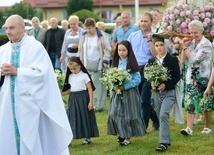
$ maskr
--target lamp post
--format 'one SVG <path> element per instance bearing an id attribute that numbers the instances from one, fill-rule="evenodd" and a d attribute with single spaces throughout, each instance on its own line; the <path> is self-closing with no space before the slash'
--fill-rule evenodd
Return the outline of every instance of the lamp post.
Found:
<path id="1" fill-rule="evenodd" d="M 139 14 L 139 0 L 135 0 L 135 22 L 137 23 L 138 22 Z"/>

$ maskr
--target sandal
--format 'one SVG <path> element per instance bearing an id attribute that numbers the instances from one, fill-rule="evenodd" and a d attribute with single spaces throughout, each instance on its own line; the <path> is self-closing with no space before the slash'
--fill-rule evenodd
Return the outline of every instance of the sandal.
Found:
<path id="1" fill-rule="evenodd" d="M 167 150 L 168 146 L 165 144 L 160 144 L 156 149 L 156 151 L 163 152 Z"/>
<path id="2" fill-rule="evenodd" d="M 132 142 L 125 140 L 119 144 L 122 146 L 127 146 Z"/>
<path id="3" fill-rule="evenodd" d="M 89 139 L 85 139 L 82 144 L 85 145 L 86 144 L 90 144 L 91 142 L 91 140 Z"/>
<path id="4" fill-rule="evenodd" d="M 211 129 L 207 128 L 204 128 L 202 132 L 200 133 L 204 133 L 207 134 L 211 133 Z"/>

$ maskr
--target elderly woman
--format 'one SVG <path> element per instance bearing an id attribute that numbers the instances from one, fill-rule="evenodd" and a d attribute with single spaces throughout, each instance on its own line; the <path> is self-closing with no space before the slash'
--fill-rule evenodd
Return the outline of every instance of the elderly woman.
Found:
<path id="1" fill-rule="evenodd" d="M 186 74 L 186 92 L 185 97 L 186 101 L 184 105 L 185 105 L 185 109 L 187 113 L 187 126 L 186 128 L 181 130 L 181 134 L 186 135 L 192 135 L 193 123 L 195 115 L 196 114 L 204 110 L 205 122 L 204 128 L 201 133 L 203 133 L 207 134 L 211 132 L 210 126 L 211 122 L 212 109 L 213 109 L 212 103 L 212 99 L 207 100 L 209 101 L 203 102 L 203 95 L 204 91 L 198 87 L 197 81 L 202 77 L 204 77 L 209 79 L 211 70 L 212 45 L 210 41 L 203 36 L 203 30 L 204 30 L 202 22 L 195 20 L 191 21 L 188 26 L 192 39 L 187 38 L 183 38 L 180 43 L 181 43 L 182 49 L 183 49 L 181 55 L 181 63 L 185 63 L 187 60 L 188 64 L 188 68 Z"/>
<path id="2" fill-rule="evenodd" d="M 67 65 L 68 59 L 70 57 L 75 56 L 77 55 L 78 47 L 79 40 L 81 36 L 82 36 L 85 31 L 84 29 L 78 26 L 79 22 L 79 20 L 78 16 L 74 15 L 71 15 L 68 20 L 70 25 L 70 29 L 66 31 L 64 38 L 63 44 L 62 47 L 60 61 L 62 64 L 62 70 L 65 70 Z"/>
<path id="3" fill-rule="evenodd" d="M 86 32 L 80 40 L 78 48 L 78 54 L 80 58 L 84 65 L 91 75 L 92 81 L 94 82 L 96 89 L 94 92 L 94 107 L 96 111 L 101 111 L 105 109 L 106 102 L 107 90 L 105 89 L 105 85 L 103 85 L 99 79 L 101 78 L 102 74 L 102 70 L 108 66 L 108 62 L 109 62 L 111 48 L 108 40 L 104 36 L 103 32 L 98 29 L 95 24 L 96 24 L 95 20 L 91 18 L 87 18 L 84 23 L 85 29 L 86 27 Z"/>
<path id="4" fill-rule="evenodd" d="M 62 20 L 61 23 L 62 29 L 66 31 L 69 29 L 69 22 L 66 20 Z"/>

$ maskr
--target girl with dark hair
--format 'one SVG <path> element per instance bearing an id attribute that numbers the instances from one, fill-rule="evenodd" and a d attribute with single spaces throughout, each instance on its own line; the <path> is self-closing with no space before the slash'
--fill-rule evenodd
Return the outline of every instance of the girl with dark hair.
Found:
<path id="1" fill-rule="evenodd" d="M 93 107 L 93 92 L 95 88 L 92 81 L 90 76 L 86 69 L 78 57 L 71 57 L 68 61 L 66 76 L 64 86 L 62 92 L 62 96 L 69 94 L 68 106 L 68 110 L 67 111 L 68 117 L 74 137 L 73 138 L 75 139 L 86 138 L 83 142 L 83 144 L 90 144 L 91 142 L 90 138 L 93 137 L 98 137 L 99 135 L 98 129 L 96 121 L 95 114 Z"/>
<path id="2" fill-rule="evenodd" d="M 146 129 L 143 121 L 141 117 L 141 101 L 138 86 L 141 80 L 139 69 L 137 62 L 132 49 L 131 44 L 127 41 L 123 40 L 117 44 L 115 53 L 112 64 L 112 67 L 116 67 L 121 68 L 124 70 L 130 70 L 131 80 L 129 81 L 125 81 L 123 85 L 118 88 L 123 92 L 123 96 L 121 99 L 121 95 L 117 95 L 116 91 L 112 93 L 110 104 L 108 121 L 107 124 L 107 134 L 112 135 L 119 135 L 118 140 L 119 144 L 123 146 L 129 146 L 131 137 L 136 136 L 141 136 L 145 135 L 146 131 Z"/>

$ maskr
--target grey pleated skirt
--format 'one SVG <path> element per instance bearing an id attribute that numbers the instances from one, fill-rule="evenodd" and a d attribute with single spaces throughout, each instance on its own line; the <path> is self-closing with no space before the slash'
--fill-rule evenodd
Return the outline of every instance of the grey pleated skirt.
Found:
<path id="1" fill-rule="evenodd" d="M 99 136 L 98 128 L 97 126 L 95 114 L 94 110 L 88 110 L 89 96 L 88 92 L 86 91 L 80 91 L 76 92 L 71 92 L 69 98 L 68 108 L 67 113 L 68 117 L 71 127 L 73 133 L 74 139 L 86 138 L 97 137 Z"/>
<path id="2" fill-rule="evenodd" d="M 109 114 L 108 118 L 107 127 L 107 134 L 112 135 L 120 135 L 120 137 L 126 138 L 130 138 L 134 136 L 141 136 L 145 135 L 146 131 L 146 128 L 143 120 L 141 116 L 141 101 L 139 92 L 137 87 L 127 90 L 123 91 L 123 96 L 121 99 L 121 95 L 116 95 L 116 93 L 113 93 L 110 102 Z"/>

